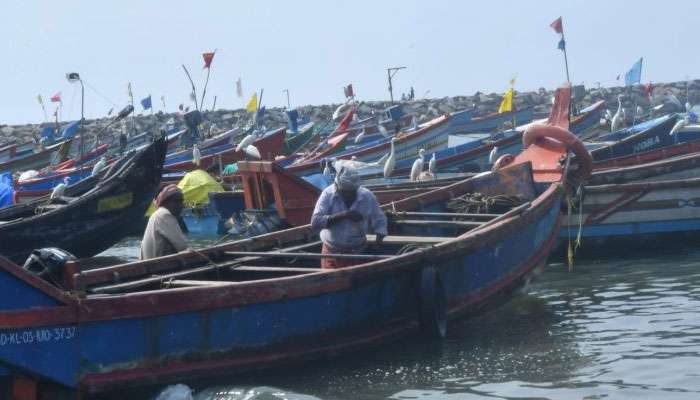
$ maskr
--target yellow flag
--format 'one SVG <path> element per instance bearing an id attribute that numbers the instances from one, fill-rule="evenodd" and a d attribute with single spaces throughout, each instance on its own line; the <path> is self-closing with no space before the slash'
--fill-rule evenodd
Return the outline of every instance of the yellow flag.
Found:
<path id="1" fill-rule="evenodd" d="M 246 107 L 247 112 L 255 112 L 257 109 L 257 93 L 253 93 Z"/>
<path id="2" fill-rule="evenodd" d="M 499 108 L 498 113 L 508 112 L 512 111 L 513 89 L 514 88 L 509 88 L 505 93 Z"/>

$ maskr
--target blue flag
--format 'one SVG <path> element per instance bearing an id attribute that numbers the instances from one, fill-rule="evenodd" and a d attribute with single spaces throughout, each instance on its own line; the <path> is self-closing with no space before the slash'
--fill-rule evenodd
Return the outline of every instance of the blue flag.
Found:
<path id="1" fill-rule="evenodd" d="M 150 94 L 149 96 L 141 100 L 141 104 L 144 110 L 146 110 L 151 109 L 152 105 L 151 96 Z"/>
<path id="2" fill-rule="evenodd" d="M 565 40 L 562 38 L 558 43 L 557 48 L 560 50 L 564 51 L 565 49 Z"/>
<path id="3" fill-rule="evenodd" d="M 265 114 L 265 106 L 263 106 L 259 108 L 257 112 L 255 121 L 258 126 L 261 126 L 263 123 L 264 118 Z"/>
<path id="4" fill-rule="evenodd" d="M 625 75 L 625 86 L 631 86 L 635 84 L 639 84 L 641 81 L 641 75 L 643 58 L 640 58 L 631 68 Z"/>

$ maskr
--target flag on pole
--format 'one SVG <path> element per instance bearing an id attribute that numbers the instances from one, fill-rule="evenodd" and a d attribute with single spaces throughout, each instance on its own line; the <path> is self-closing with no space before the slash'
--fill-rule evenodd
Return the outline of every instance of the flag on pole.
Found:
<path id="1" fill-rule="evenodd" d="M 505 92 L 501 103 L 498 112 L 499 113 L 509 112 L 512 111 L 512 104 L 514 91 L 513 87 L 511 87 Z"/>
<path id="2" fill-rule="evenodd" d="M 164 95 L 161 95 L 160 99 L 163 106 L 163 110 L 167 109 L 166 108 L 165 97 Z"/>
<path id="3" fill-rule="evenodd" d="M 514 87 L 516 81 L 516 77 L 514 77 L 509 80 L 510 87 Z"/>
<path id="4" fill-rule="evenodd" d="M 256 111 L 257 109 L 257 103 L 258 99 L 257 96 L 257 92 L 254 92 L 246 106 L 246 111 L 251 113 Z"/>
<path id="5" fill-rule="evenodd" d="M 631 86 L 640 83 L 641 79 L 641 72 L 642 68 L 643 58 L 641 58 L 636 62 L 635 62 L 628 72 L 625 75 L 625 86 Z"/>
<path id="6" fill-rule="evenodd" d="M 152 108 L 152 104 L 151 95 L 150 95 L 145 98 L 141 100 L 141 104 L 144 110 L 147 110 Z"/>
<path id="7" fill-rule="evenodd" d="M 44 103 L 43 104 L 43 99 L 40 93 L 38 96 L 37 94 L 37 99 L 39 104 L 43 107 Z"/>
<path id="8" fill-rule="evenodd" d="M 51 95 L 50 101 L 53 102 L 58 102 L 58 103 L 62 102 L 61 97 L 61 92 L 57 92 L 57 93 L 52 96 Z"/>
<path id="9" fill-rule="evenodd" d="M 128 96 L 133 103 L 133 97 L 132 86 L 131 82 L 128 82 L 127 87 L 127 92 Z"/>
<path id="10" fill-rule="evenodd" d="M 352 85 L 353 84 L 349 84 L 343 88 L 345 97 L 348 98 L 354 97 L 354 93 Z"/>
<path id="11" fill-rule="evenodd" d="M 237 97 L 241 98 L 243 97 L 243 93 L 242 86 L 241 78 L 239 77 L 236 82 L 236 91 Z"/>
<path id="12" fill-rule="evenodd" d="M 204 67 L 202 68 L 206 69 L 210 68 L 212 62 L 215 54 L 214 52 L 206 52 L 208 53 L 203 53 L 202 55 L 204 62 Z"/>
<path id="13" fill-rule="evenodd" d="M 558 43 L 557 48 L 562 51 L 565 51 L 565 46 L 566 46 L 564 38 L 561 38 L 559 42 Z"/>
<path id="14" fill-rule="evenodd" d="M 560 17 L 558 18 L 550 24 L 550 26 L 556 33 L 564 35 L 563 34 L 563 26 L 562 17 Z"/>

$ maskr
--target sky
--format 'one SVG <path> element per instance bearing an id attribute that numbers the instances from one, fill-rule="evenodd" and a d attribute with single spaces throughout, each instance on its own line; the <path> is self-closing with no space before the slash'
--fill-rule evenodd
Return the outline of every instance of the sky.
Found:
<path id="1" fill-rule="evenodd" d="M 137 101 L 151 93 L 156 111 L 164 109 L 159 98 L 165 96 L 166 111 L 173 112 L 179 103 L 189 104 L 190 85 L 180 65 L 188 66 L 200 95 L 206 74 L 200 53 L 216 50 L 204 108 L 210 108 L 216 94 L 216 108 L 232 109 L 241 108 L 253 92 L 264 88 L 262 103 L 270 107 L 287 106 L 285 89 L 289 89 L 291 106 L 342 102 L 344 85 L 352 83 L 359 100 L 388 100 L 386 67 L 407 66 L 394 76 L 395 97 L 414 87 L 417 98 L 472 95 L 476 92 L 502 92 L 515 75 L 517 91 L 552 88 L 565 81 L 563 57 L 556 47 L 559 37 L 548 25 L 559 16 L 563 17 L 571 79 L 576 84 L 615 86 L 617 74 L 624 73 L 640 57 L 644 57 L 642 81 L 664 82 L 698 78 L 700 71 L 696 34 L 700 13 L 700 1 L 544 0 L 533 1 L 361 0 L 232 1 L 54 0 L 4 1 L 0 44 L 3 94 L 0 98 L 0 124 L 40 123 L 45 117 L 36 96 L 42 94 L 49 116 L 55 107 L 47 99 L 58 91 L 63 97 L 63 120 L 80 118 L 80 85 L 66 82 L 65 73 L 78 71 L 85 83 L 85 118 L 104 116 L 110 108 L 118 109 L 128 104 L 127 83 L 131 81 L 138 114 L 142 111 Z M 244 99 L 236 96 L 235 81 L 242 80 Z"/>

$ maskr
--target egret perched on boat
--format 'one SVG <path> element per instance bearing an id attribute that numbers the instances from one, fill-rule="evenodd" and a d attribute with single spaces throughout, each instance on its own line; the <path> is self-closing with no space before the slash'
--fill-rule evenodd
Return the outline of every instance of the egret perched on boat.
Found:
<path id="1" fill-rule="evenodd" d="M 101 172 L 107 165 L 106 159 L 103 155 L 98 162 L 93 166 L 93 168 L 91 172 L 91 176 L 95 176 Z"/>
<path id="2" fill-rule="evenodd" d="M 388 132 L 385 127 L 381 124 L 379 124 L 378 127 L 378 129 L 381 135 L 386 138 L 390 137 L 390 136 Z"/>
<path id="3" fill-rule="evenodd" d="M 491 165 L 492 164 L 496 161 L 496 157 L 498 152 L 498 146 L 494 146 L 490 153 L 489 154 L 488 161 Z"/>
<path id="4" fill-rule="evenodd" d="M 636 111 L 636 115 L 640 115 L 644 113 L 643 108 L 641 106 L 637 106 Z"/>
<path id="5" fill-rule="evenodd" d="M 674 135 L 683 128 L 689 123 L 689 117 L 685 116 L 687 117 L 678 120 L 674 125 L 669 134 L 669 135 L 673 136 Z"/>
<path id="6" fill-rule="evenodd" d="M 392 174 L 395 166 L 395 144 L 396 138 L 392 138 L 390 142 L 391 146 L 389 156 L 386 161 L 384 165 L 383 173 L 385 178 L 389 178 Z"/>
<path id="7" fill-rule="evenodd" d="M 615 131 L 619 130 L 622 125 L 623 111 L 621 98 L 622 100 L 622 95 L 618 95 L 618 108 L 616 112 L 613 116 L 611 122 L 611 132 L 615 132 Z"/>
<path id="8" fill-rule="evenodd" d="M 261 155 L 258 149 L 253 145 L 249 145 L 245 148 L 244 153 L 245 151 L 246 155 L 252 158 L 259 159 L 261 159 Z"/>
<path id="9" fill-rule="evenodd" d="M 613 115 L 610 110 L 611 109 L 606 109 L 605 112 L 605 118 L 608 122 L 612 120 L 613 116 Z"/>
<path id="10" fill-rule="evenodd" d="M 194 143 L 192 152 L 193 158 L 193 164 L 199 167 L 201 162 L 201 153 L 199 148 L 197 144 L 195 144 Z"/>
<path id="11" fill-rule="evenodd" d="M 416 130 L 418 128 L 417 119 L 415 115 L 413 115 L 411 121 L 411 130 Z"/>
<path id="12" fill-rule="evenodd" d="M 419 151 L 419 156 L 414 162 L 411 169 L 410 174 L 410 180 L 413 181 L 417 181 L 419 176 L 423 170 L 424 162 L 424 155 L 425 151 L 422 147 Z"/>
<path id="13" fill-rule="evenodd" d="M 238 152 L 242 151 L 245 149 L 255 141 L 256 136 L 252 134 L 249 134 L 237 145 L 236 150 Z"/>
<path id="14" fill-rule="evenodd" d="M 329 164 L 329 160 L 324 158 L 323 163 L 324 161 L 324 168 L 322 173 L 325 177 L 330 178 L 332 175 Z"/>
<path id="15" fill-rule="evenodd" d="M 429 172 L 434 175 L 435 175 L 437 171 L 436 168 L 436 155 L 434 151 L 428 165 L 428 172 Z"/>
<path id="16" fill-rule="evenodd" d="M 50 200 L 53 200 L 58 199 L 62 197 L 69 183 L 69 179 L 66 175 L 66 177 L 64 177 L 63 182 L 54 187 L 50 196 Z"/>
<path id="17" fill-rule="evenodd" d="M 359 134 L 355 137 L 354 141 L 356 144 L 360 142 L 361 142 L 365 135 L 365 127 L 363 127 Z"/>

